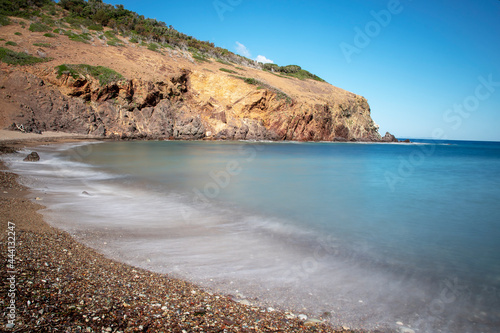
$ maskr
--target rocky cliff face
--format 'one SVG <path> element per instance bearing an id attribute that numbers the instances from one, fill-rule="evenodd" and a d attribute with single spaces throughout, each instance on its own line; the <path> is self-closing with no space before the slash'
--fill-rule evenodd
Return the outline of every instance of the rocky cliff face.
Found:
<path id="1" fill-rule="evenodd" d="M 134 138 L 200 139 L 205 138 L 235 140 L 325 140 L 363 140 L 372 141 L 380 139 L 376 126 L 370 116 L 370 109 L 365 98 L 352 94 L 338 102 L 334 99 L 316 103 L 281 96 L 279 91 L 246 83 L 238 78 L 207 72 L 182 70 L 168 74 L 164 81 L 154 82 L 136 79 L 117 82 L 101 86 L 97 80 L 89 76 L 81 76 L 75 79 L 68 74 L 57 77 L 55 72 L 36 75 L 21 71 L 14 71 L 3 76 L 4 97 L 20 107 L 20 111 L 11 117 L 12 122 L 32 131 L 52 130 L 94 135 L 101 137 Z"/>

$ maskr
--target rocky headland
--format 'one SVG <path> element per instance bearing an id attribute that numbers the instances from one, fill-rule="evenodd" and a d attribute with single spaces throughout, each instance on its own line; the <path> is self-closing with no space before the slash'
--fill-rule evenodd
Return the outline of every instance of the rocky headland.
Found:
<path id="1" fill-rule="evenodd" d="M 75 133 L 105 138 L 138 139 L 186 139 L 336 141 L 389 141 L 389 137 L 381 137 L 370 113 L 370 106 L 365 98 L 321 81 L 286 76 L 257 68 L 239 65 L 213 58 L 198 60 L 187 50 L 168 48 L 158 51 L 133 43 L 117 34 L 114 38 L 120 41 L 120 46 L 111 46 L 97 34 L 93 35 L 84 28 L 78 31 L 91 37 L 87 43 L 76 42 L 63 33 L 49 37 L 41 32 L 33 32 L 26 29 L 33 22 L 20 18 L 11 18 L 11 24 L 0 27 L 0 38 L 13 41 L 14 46 L 9 46 L 9 50 L 43 58 L 47 61 L 24 66 L 0 63 L 0 106 L 2 110 L 0 127 L 31 132 L 55 131 Z M 87 70 L 77 70 L 71 64 L 84 64 L 103 67 L 119 74 L 116 80 L 105 82 Z"/>

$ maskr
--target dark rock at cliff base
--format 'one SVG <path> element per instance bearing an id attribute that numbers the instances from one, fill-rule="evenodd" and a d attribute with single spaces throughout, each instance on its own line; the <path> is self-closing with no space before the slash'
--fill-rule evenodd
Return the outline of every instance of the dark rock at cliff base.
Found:
<path id="1" fill-rule="evenodd" d="M 381 142 L 382 141 L 383 142 L 399 142 L 395 136 L 388 132 L 387 131 L 383 138 L 382 136 Z"/>
<path id="2" fill-rule="evenodd" d="M 40 158 L 37 152 L 31 152 L 30 154 L 25 157 L 23 161 L 36 162 L 40 160 Z"/>

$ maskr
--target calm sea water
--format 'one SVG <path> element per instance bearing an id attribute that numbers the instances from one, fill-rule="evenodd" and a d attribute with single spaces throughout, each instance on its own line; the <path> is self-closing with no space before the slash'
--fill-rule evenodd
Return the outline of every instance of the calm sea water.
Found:
<path id="1" fill-rule="evenodd" d="M 47 207 L 44 213 L 50 222 L 70 232 L 83 242 L 118 260 L 193 281 L 211 290 L 247 298 L 252 302 L 316 316 L 323 314 L 335 325 L 402 330 L 407 327 L 419 332 L 499 332 L 500 325 L 500 143 L 449 141 L 421 141 L 414 144 L 200 142 L 113 142 L 93 144 L 48 146 L 38 149 L 42 159 L 39 163 L 22 162 L 22 155 L 9 156 L 6 161 L 15 170 L 25 175 L 24 181 L 35 189 Z"/>

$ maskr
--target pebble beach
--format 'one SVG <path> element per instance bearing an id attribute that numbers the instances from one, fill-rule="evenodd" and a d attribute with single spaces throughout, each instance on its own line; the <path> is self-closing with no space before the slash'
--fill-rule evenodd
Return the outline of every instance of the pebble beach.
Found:
<path id="1" fill-rule="evenodd" d="M 0 252 L 9 265 L 0 272 L 2 281 L 0 329 L 11 332 L 360 332 L 347 327 L 332 327 L 327 324 L 329 313 L 325 313 L 323 317 L 311 318 L 305 314 L 293 313 L 255 305 L 248 301 L 235 300 L 235 296 L 214 294 L 188 282 L 127 265 L 107 258 L 73 239 L 69 234 L 48 225 L 38 211 L 43 208 L 43 200 L 38 200 L 23 186 L 18 183 L 16 175 L 2 164 L 0 168 L 0 201 L 1 239 Z M 1 153 L 11 153 L 24 146 L 35 146 L 41 142 L 12 140 L 0 142 Z"/>

